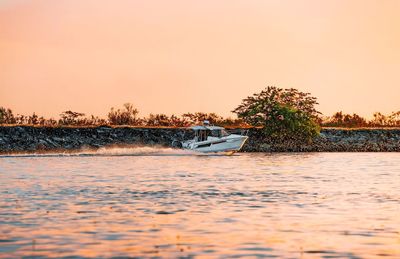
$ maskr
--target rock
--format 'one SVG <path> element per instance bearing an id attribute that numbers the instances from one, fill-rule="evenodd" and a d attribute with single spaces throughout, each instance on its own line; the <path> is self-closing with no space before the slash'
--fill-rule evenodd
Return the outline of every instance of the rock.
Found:
<path id="1" fill-rule="evenodd" d="M 58 137 L 56 136 L 52 138 L 54 141 L 59 142 L 63 142 L 64 140 L 64 138 Z"/>
<path id="2" fill-rule="evenodd" d="M 0 127 L 0 153 L 19 151 L 34 151 L 40 149 L 74 149 L 81 148 L 85 146 L 97 148 L 112 144 L 133 144 L 154 145 L 171 146 L 184 140 L 193 138 L 194 133 L 190 130 L 175 128 L 132 128 L 128 127 L 120 128 L 113 128 L 104 126 L 96 128 L 72 128 L 68 127 L 62 128 L 20 126 L 14 127 L 3 127 Z M 289 141 L 287 143 L 277 144 L 262 135 L 262 129 L 253 128 L 248 131 L 249 140 L 243 147 L 243 152 L 313 152 L 372 151 L 376 152 L 383 151 L 400 151 L 400 130 L 396 129 L 373 129 L 347 130 L 323 129 L 320 135 L 311 143 L 306 143 L 296 144 Z M 234 129 L 230 132 L 240 132 L 242 129 Z"/>
<path id="3" fill-rule="evenodd" d="M 50 146 L 54 148 L 58 148 L 62 147 L 58 144 L 54 142 L 49 138 L 47 139 L 46 140 L 46 141 L 49 145 Z"/>
<path id="4" fill-rule="evenodd" d="M 45 140 L 41 139 L 40 138 L 38 142 L 40 143 L 38 144 L 44 147 L 46 147 L 48 144 Z"/>

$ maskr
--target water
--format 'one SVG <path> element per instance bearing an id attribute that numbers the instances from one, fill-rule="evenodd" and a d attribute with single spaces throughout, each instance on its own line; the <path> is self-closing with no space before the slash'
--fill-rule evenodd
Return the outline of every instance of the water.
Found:
<path id="1" fill-rule="evenodd" d="M 106 257 L 130 256 L 145 257 L 201 257 L 224 258 L 228 257 L 279 258 L 400 258 L 400 153 L 323 153 L 291 154 L 237 154 L 233 156 L 218 156 L 200 155 L 167 149 L 149 148 L 126 148 L 74 154 L 7 156 L 0 157 L 0 257 Z"/>

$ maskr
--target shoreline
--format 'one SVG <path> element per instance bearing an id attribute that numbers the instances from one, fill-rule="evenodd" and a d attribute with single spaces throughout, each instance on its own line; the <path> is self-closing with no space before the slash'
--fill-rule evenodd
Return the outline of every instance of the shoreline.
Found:
<path id="1" fill-rule="evenodd" d="M 114 127 L 106 126 L 70 127 L 18 126 L 12 125 L 8 126 L 0 126 L 0 155 L 29 153 L 76 152 L 83 150 L 95 151 L 100 148 L 106 147 L 153 146 L 172 147 L 172 142 L 185 140 L 193 137 L 193 132 L 185 128 L 157 127 L 140 127 L 118 126 Z M 248 130 L 249 139 L 243 147 L 242 152 L 400 152 L 400 128 L 323 128 L 319 136 L 314 139 L 312 143 L 299 145 L 294 145 L 289 143 L 281 144 L 275 144 L 262 136 L 260 128 L 226 128 L 230 131 Z"/>

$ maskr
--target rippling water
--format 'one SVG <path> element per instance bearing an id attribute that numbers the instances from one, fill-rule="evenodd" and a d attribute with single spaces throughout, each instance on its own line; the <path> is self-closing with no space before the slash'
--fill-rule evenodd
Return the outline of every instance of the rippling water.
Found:
<path id="1" fill-rule="evenodd" d="M 400 153 L 328 153 L 286 154 L 239 154 L 232 156 L 210 156 L 165 149 L 116 149 L 90 153 L 45 155 L 9 156 L 0 157 L 0 258 L 28 256 L 51 257 L 111 257 L 126 256 L 149 257 L 219 257 L 334 258 L 400 258 Z"/>

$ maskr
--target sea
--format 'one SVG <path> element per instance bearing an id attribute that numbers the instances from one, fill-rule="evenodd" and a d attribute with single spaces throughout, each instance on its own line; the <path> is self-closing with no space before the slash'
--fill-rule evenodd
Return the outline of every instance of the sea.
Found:
<path id="1" fill-rule="evenodd" d="M 286 258 L 400 258 L 400 153 L 237 153 L 233 155 L 217 154 L 203 154 L 159 147 L 128 147 L 66 153 L 0 155 L 0 258 Z"/>

